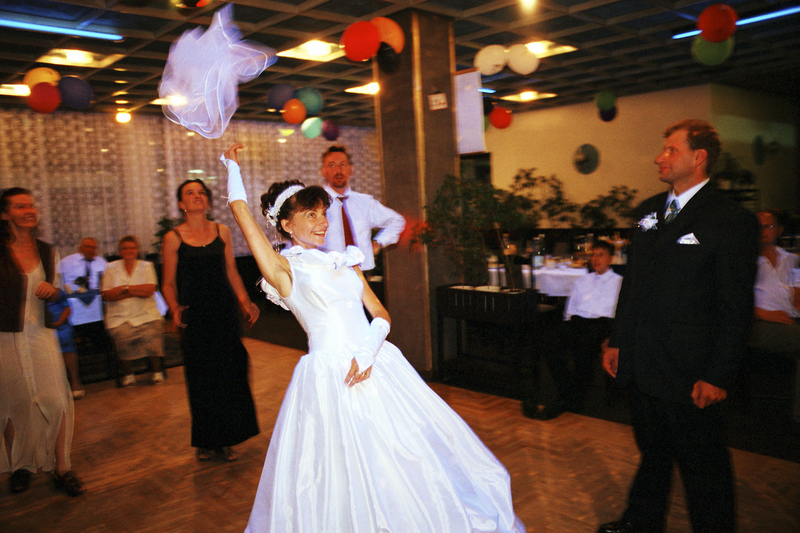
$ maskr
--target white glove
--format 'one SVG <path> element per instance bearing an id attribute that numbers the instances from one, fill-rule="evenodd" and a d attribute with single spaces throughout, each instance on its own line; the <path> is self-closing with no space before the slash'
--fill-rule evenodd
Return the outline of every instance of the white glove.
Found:
<path id="1" fill-rule="evenodd" d="M 375 357 L 390 331 L 390 325 L 387 320 L 378 317 L 373 319 L 366 337 L 357 351 L 354 357 L 358 366 L 358 371 L 361 372 L 365 371 L 375 363 Z"/>
<path id="2" fill-rule="evenodd" d="M 227 199 L 229 204 L 236 200 L 242 200 L 247 204 L 247 196 L 242 179 L 239 165 L 235 161 L 225 158 L 224 153 L 220 157 L 221 162 L 228 168 Z"/>

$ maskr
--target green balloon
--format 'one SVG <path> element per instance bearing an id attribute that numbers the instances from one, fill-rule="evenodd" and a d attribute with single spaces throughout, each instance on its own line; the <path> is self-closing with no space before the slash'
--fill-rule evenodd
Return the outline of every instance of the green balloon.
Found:
<path id="1" fill-rule="evenodd" d="M 708 41 L 698 34 L 693 41 L 691 49 L 692 54 L 695 60 L 704 65 L 709 66 L 713 66 L 720 65 L 728 59 L 734 48 L 734 38 L 731 37 L 724 41 L 716 43 Z"/>
<path id="2" fill-rule="evenodd" d="M 615 93 L 609 90 L 603 90 L 598 93 L 595 100 L 597 106 L 599 110 L 604 111 L 608 111 L 615 107 L 616 98 Z"/>
<path id="3" fill-rule="evenodd" d="M 304 120 L 301 126 L 301 131 L 303 135 L 307 138 L 312 139 L 318 137 L 322 132 L 322 119 L 318 117 L 315 117 Z"/>

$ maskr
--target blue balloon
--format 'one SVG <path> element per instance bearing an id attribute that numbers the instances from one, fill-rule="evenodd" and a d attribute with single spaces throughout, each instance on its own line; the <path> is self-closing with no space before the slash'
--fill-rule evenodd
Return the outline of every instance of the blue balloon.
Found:
<path id="1" fill-rule="evenodd" d="M 277 111 L 281 110 L 290 99 L 295 98 L 295 90 L 290 84 L 277 84 L 271 90 L 268 99 L 268 107 Z"/>
<path id="2" fill-rule="evenodd" d="M 84 80 L 75 76 L 63 76 L 58 83 L 58 88 L 61 93 L 62 103 L 72 108 L 80 110 L 84 109 L 90 105 L 94 95 L 91 86 Z"/>
<path id="3" fill-rule="evenodd" d="M 296 91 L 295 96 L 298 99 L 304 104 L 308 115 L 316 115 L 320 113 L 324 106 L 324 101 L 322 96 L 318 90 L 310 87 L 305 87 Z"/>

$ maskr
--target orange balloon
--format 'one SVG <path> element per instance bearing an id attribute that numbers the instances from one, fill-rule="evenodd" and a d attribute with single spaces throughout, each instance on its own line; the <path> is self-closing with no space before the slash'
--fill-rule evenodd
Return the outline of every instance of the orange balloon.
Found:
<path id="1" fill-rule="evenodd" d="M 60 74 L 56 71 L 50 68 L 44 67 L 38 67 L 40 68 L 35 68 L 27 72 L 23 79 L 23 83 L 31 89 L 39 83 L 45 82 L 51 85 L 57 85 L 61 78 Z"/>
<path id="2" fill-rule="evenodd" d="M 380 38 L 381 42 L 385 42 L 391 46 L 397 54 L 400 54 L 404 48 L 405 40 L 404 34 L 402 29 L 397 22 L 385 17 L 375 17 L 370 22 L 378 28 Z"/>
<path id="3" fill-rule="evenodd" d="M 292 98 L 285 103 L 283 107 L 283 117 L 285 122 L 289 124 L 299 124 L 305 120 L 307 112 L 303 103 L 298 98 Z"/>

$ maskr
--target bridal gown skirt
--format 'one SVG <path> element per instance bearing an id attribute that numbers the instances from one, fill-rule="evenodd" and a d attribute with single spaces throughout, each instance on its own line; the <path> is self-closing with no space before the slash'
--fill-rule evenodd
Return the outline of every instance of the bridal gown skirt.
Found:
<path id="1" fill-rule="evenodd" d="M 295 369 L 275 425 L 247 531 L 251 533 L 410 533 L 525 532 L 525 527 L 513 512 L 508 472 L 465 423 L 418 375 L 396 347 L 386 341 L 378 354 L 370 378 L 349 389 L 343 382 L 350 365 L 350 358 L 315 350 L 302 357 Z"/>

